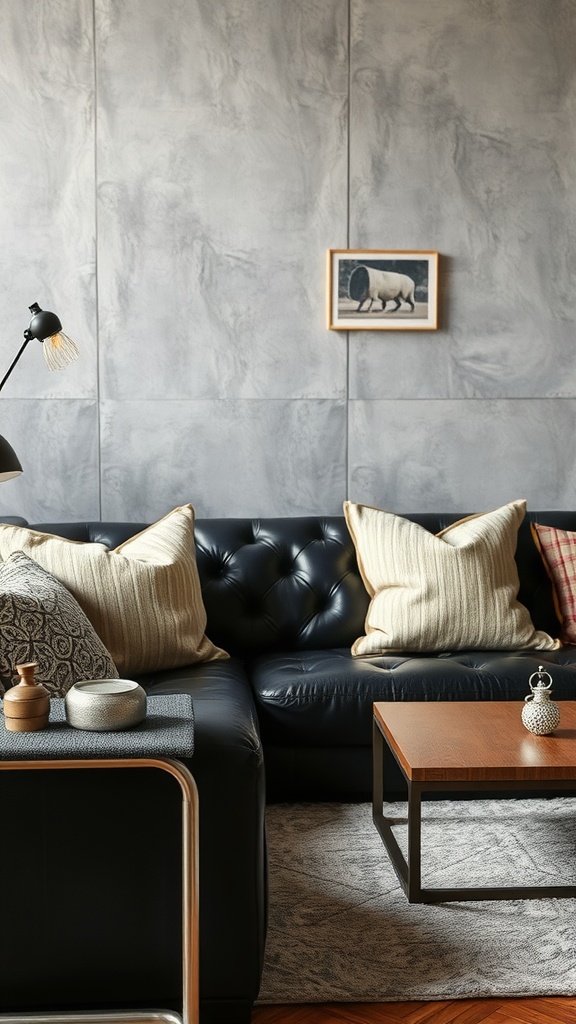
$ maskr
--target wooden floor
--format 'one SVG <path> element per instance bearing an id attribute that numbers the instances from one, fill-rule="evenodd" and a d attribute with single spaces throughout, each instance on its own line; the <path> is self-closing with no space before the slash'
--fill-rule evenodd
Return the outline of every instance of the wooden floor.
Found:
<path id="1" fill-rule="evenodd" d="M 461 1000 L 442 1002 L 416 1002 L 369 1004 L 339 1004 L 292 1006 L 261 1006 L 254 1009 L 251 1024 L 576 1024 L 576 997 L 570 998 L 499 999 Z"/>

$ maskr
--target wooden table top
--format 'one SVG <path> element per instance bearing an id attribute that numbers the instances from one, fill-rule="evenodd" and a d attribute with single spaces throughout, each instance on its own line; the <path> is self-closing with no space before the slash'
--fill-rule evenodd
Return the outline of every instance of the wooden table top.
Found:
<path id="1" fill-rule="evenodd" d="M 514 701 L 430 702 L 407 702 L 378 702 L 374 704 L 374 717 L 408 778 L 413 781 L 453 781 L 576 780 L 576 701 L 559 701 L 560 723 L 552 735 L 538 737 L 527 730 L 521 721 L 523 703 Z"/>

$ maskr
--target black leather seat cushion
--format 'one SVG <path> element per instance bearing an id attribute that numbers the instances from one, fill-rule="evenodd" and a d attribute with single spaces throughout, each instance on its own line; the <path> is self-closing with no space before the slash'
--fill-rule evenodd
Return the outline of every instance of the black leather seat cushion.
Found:
<path id="1" fill-rule="evenodd" d="M 576 699 L 576 648 L 564 648 L 557 651 L 486 652 L 478 651 L 441 654 L 437 656 L 420 655 L 353 657 L 347 649 L 261 656 L 250 665 L 250 677 L 255 697 L 264 745 L 328 747 L 371 746 L 372 702 L 378 701 L 413 700 L 513 700 L 521 702 L 529 692 L 528 677 L 542 665 L 554 676 L 553 696 L 555 700 Z"/>

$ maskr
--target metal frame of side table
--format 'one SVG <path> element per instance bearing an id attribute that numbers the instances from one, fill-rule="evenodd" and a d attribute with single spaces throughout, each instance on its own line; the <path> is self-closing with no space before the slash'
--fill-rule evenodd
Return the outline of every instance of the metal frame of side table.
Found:
<path id="1" fill-rule="evenodd" d="M 384 791 L 383 767 L 385 737 L 376 718 L 373 718 L 373 821 L 381 837 L 403 889 L 410 903 L 429 903 L 449 901 L 471 901 L 552 898 L 576 898 L 576 885 L 422 888 L 421 877 L 421 800 L 424 792 L 443 792 L 448 797 L 457 792 L 482 791 L 541 791 L 574 790 L 575 780 L 451 781 L 437 781 L 415 782 L 409 779 L 390 746 L 386 743 L 400 768 L 407 787 L 408 807 L 408 845 L 406 858 L 399 846 L 388 819 L 383 815 Z"/>
<path id="2" fill-rule="evenodd" d="M 161 757 L 119 758 L 0 761 L 0 770 L 143 768 L 157 768 L 173 776 L 180 784 L 182 799 L 182 1015 L 169 1011 L 156 1010 L 144 1011 L 122 1011 L 47 1013 L 0 1015 L 0 1024 L 150 1024 L 199 1024 L 199 996 L 198 991 L 199 969 L 199 918 L 198 903 L 199 881 L 198 856 L 198 792 L 193 776 L 185 765 L 174 759 Z"/>

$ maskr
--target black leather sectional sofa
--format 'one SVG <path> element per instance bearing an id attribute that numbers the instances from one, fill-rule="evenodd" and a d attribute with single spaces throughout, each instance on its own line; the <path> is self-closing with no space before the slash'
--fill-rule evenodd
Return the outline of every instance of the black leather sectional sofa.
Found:
<path id="1" fill-rule="evenodd" d="M 258 993 L 266 936 L 267 896 L 265 832 L 265 801 L 370 799 L 372 707 L 374 700 L 514 700 L 520 703 L 528 692 L 528 678 L 542 663 L 554 678 L 554 700 L 574 699 L 576 692 L 576 650 L 498 652 L 466 651 L 353 658 L 349 648 L 363 631 L 368 598 L 343 516 L 261 519 L 199 519 L 196 523 L 197 560 L 208 618 L 207 635 L 232 657 L 141 678 L 149 693 L 189 692 L 194 698 L 196 741 L 190 767 L 198 785 L 200 801 L 200 989 L 202 1024 L 246 1024 Z M 154 935 L 107 934 L 104 924 L 85 923 L 83 945 L 65 946 L 84 910 L 68 895 L 66 877 L 76 861 L 86 808 L 86 780 L 65 780 L 54 773 L 41 782 L 1 773 L 5 861 L 33 863 L 43 888 L 52 889 L 49 914 L 37 934 L 41 954 L 53 959 L 54 970 L 45 972 L 40 990 L 31 989 L 29 968 L 5 963 L 11 937 L 3 936 L 4 967 L 0 969 L 1 1012 L 31 1010 L 31 992 L 38 1009 L 121 1006 L 178 1007 L 178 918 L 174 853 L 162 839 L 178 812 L 178 804 L 140 779 L 126 799 L 140 801 L 150 814 L 149 837 L 132 834 L 119 812 L 114 812 L 114 842 L 107 836 L 92 856 L 123 862 L 140 877 L 143 904 L 150 885 L 161 877 L 167 898 L 161 957 L 154 950 Z M 519 595 L 538 629 L 559 635 L 551 585 L 531 536 L 528 518 L 576 532 L 576 512 L 531 512 L 520 528 L 517 555 L 521 585 Z M 144 527 L 138 523 L 89 522 L 60 524 L 31 524 L 33 528 L 79 541 L 99 541 L 112 549 Z M 50 819 L 56 814 L 51 853 L 34 848 L 34 816 Z M 435 534 L 461 517 L 456 515 L 423 514 L 407 516 Z M 92 799 L 107 804 L 106 781 L 91 779 Z M 400 778 L 387 765 L 388 794 L 400 793 Z M 72 813 L 60 814 L 64 791 Z M 18 915 L 18 897 L 12 894 L 12 913 Z M 15 845 L 6 830 L 9 819 Z"/>

